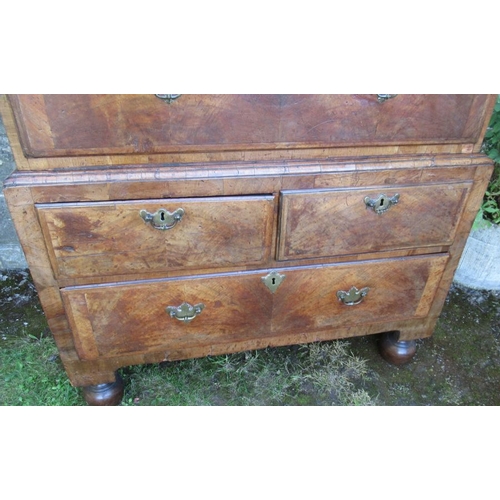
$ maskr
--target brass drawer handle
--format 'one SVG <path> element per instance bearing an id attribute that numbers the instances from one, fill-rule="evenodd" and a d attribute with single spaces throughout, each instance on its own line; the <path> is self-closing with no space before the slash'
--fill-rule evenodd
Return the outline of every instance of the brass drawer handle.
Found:
<path id="1" fill-rule="evenodd" d="M 363 288 L 360 290 L 353 286 L 348 292 L 344 291 L 338 291 L 337 296 L 340 301 L 346 305 L 350 306 L 360 304 L 369 291 L 368 287 Z"/>
<path id="2" fill-rule="evenodd" d="M 150 213 L 145 210 L 141 210 L 139 214 L 146 223 L 150 223 L 153 228 L 160 230 L 168 230 L 173 228 L 177 223 L 181 221 L 183 216 L 185 212 L 181 207 L 173 212 L 170 212 L 162 208 L 153 214 Z"/>
<path id="3" fill-rule="evenodd" d="M 171 102 L 175 100 L 181 96 L 181 94 L 155 94 L 155 96 L 165 101 L 170 104 Z"/>
<path id="4" fill-rule="evenodd" d="M 368 208 L 372 208 L 376 214 L 382 214 L 388 211 L 391 207 L 395 205 L 399 202 L 400 196 L 397 192 L 394 196 L 390 197 L 384 194 L 380 194 L 376 199 L 372 199 L 367 196 L 364 199 L 365 204 Z"/>
<path id="5" fill-rule="evenodd" d="M 205 306 L 202 302 L 193 306 L 188 303 L 184 302 L 179 306 L 167 306 L 166 311 L 171 317 L 183 322 L 187 323 L 191 321 L 202 312 Z"/>
<path id="6" fill-rule="evenodd" d="M 397 94 L 377 94 L 377 96 L 378 102 L 382 103 L 397 96 Z"/>

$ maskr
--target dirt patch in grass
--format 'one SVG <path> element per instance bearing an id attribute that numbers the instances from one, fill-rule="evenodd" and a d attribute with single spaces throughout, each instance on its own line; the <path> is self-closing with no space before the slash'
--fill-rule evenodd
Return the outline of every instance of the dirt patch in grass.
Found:
<path id="1" fill-rule="evenodd" d="M 49 335 L 49 330 L 38 297 L 29 272 L 25 271 L 0 271 L 0 347 L 4 347 L 16 341 L 20 338 L 30 336 L 39 338 L 44 335 Z"/>
<path id="2" fill-rule="evenodd" d="M 500 295 L 496 292 L 472 290 L 453 285 L 449 293 L 434 334 L 431 338 L 418 341 L 417 353 L 411 363 L 402 367 L 395 367 L 374 356 L 375 338 L 368 337 L 351 340 L 351 348 L 358 355 L 368 360 L 371 369 L 367 381 L 367 390 L 372 395 L 378 392 L 380 404 L 395 405 L 500 405 L 500 393 L 498 389 L 500 381 Z"/>

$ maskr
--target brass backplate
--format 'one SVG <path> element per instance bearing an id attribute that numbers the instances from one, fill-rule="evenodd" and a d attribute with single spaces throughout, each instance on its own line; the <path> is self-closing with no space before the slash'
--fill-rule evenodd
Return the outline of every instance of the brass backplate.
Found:
<path id="1" fill-rule="evenodd" d="M 354 285 L 348 292 L 344 291 L 338 291 L 337 296 L 340 301 L 346 305 L 350 306 L 360 304 L 369 291 L 368 287 L 363 288 L 359 291 Z"/>

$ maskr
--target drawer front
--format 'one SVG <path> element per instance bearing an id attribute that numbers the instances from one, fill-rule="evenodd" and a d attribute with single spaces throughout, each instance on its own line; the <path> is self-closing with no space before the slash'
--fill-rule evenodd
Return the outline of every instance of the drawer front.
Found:
<path id="1" fill-rule="evenodd" d="M 86 203 L 38 205 L 37 210 L 57 278 L 82 278 L 160 272 L 179 269 L 208 268 L 266 264 L 270 257 L 275 207 L 274 196 L 248 196 L 215 198 Z"/>
<path id="2" fill-rule="evenodd" d="M 324 330 L 337 327 L 349 327 L 370 322 L 396 321 L 424 317 L 428 312 L 448 258 L 446 254 L 350 264 L 279 269 L 278 274 L 271 274 L 267 271 L 222 274 L 210 276 L 94 286 L 72 287 L 61 290 L 79 356 L 85 360 L 135 353 L 221 345 L 296 333 Z M 361 302 L 355 305 L 347 305 L 339 300 L 338 293 L 344 291 L 353 294 L 352 287 L 369 290 Z"/>
<path id="3" fill-rule="evenodd" d="M 367 253 L 418 247 L 445 246 L 451 244 L 472 183 L 466 183 L 371 188 L 283 191 L 281 197 L 280 226 L 278 260 L 304 259 Z"/>
<path id="4" fill-rule="evenodd" d="M 76 349 L 81 359 L 86 360 L 135 353 L 146 353 L 151 351 L 186 348 L 242 341 L 251 338 L 269 335 L 273 301 L 269 300 L 270 293 L 256 274 L 239 274 L 194 278 L 172 279 L 103 286 L 66 288 L 61 291 L 74 336 Z M 176 311 L 167 308 L 178 308 L 187 303 L 184 314 L 181 308 L 177 314 L 181 318 L 185 315 L 191 321 L 184 321 L 175 317 Z M 189 306 L 194 308 L 188 312 Z"/>
<path id="5" fill-rule="evenodd" d="M 10 95 L 25 154 L 33 157 L 165 153 L 207 151 L 226 151 L 246 149 L 273 149 L 362 145 L 421 144 L 447 143 L 474 144 L 479 140 L 483 123 L 489 111 L 492 97 L 487 95 L 400 95 L 381 103 L 377 94 L 333 95 L 285 95 L 281 94 L 257 95 L 182 95 L 169 104 L 152 94 L 146 95 Z"/>
<path id="6" fill-rule="evenodd" d="M 290 332 L 313 331 L 339 327 L 354 327 L 360 324 L 403 320 L 425 317 L 428 313 L 448 258 L 447 254 L 369 261 L 346 265 L 333 265 L 309 269 L 283 270 L 285 278 L 275 294 L 273 310 L 273 330 Z M 345 301 L 339 300 L 339 292 Z"/>

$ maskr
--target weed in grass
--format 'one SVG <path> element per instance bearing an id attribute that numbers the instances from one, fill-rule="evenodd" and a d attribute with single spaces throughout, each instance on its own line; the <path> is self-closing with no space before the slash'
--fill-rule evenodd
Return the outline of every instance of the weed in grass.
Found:
<path id="1" fill-rule="evenodd" d="M 348 349 L 350 345 L 348 341 L 337 341 L 309 345 L 308 367 L 306 377 L 322 392 L 330 398 L 330 404 L 347 406 L 354 405 L 376 405 L 376 398 L 372 398 L 362 386 L 363 381 L 368 372 L 367 361 L 353 355 Z"/>

